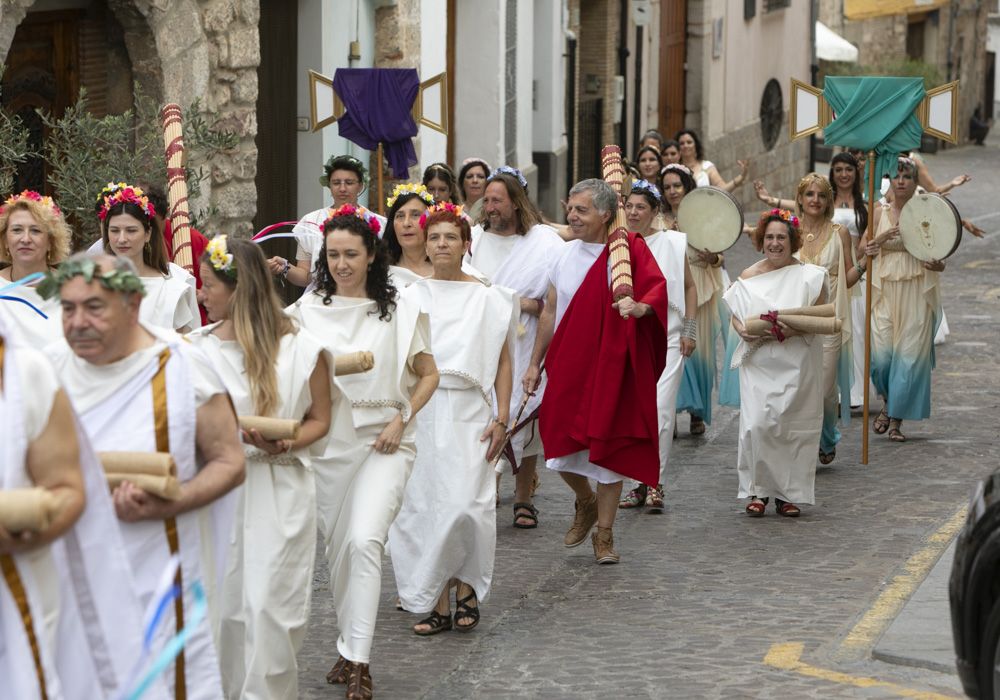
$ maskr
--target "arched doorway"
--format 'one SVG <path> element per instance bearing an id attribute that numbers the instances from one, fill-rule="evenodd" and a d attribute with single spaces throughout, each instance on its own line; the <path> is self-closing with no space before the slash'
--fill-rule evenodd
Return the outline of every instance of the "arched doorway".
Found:
<path id="1" fill-rule="evenodd" d="M 82 89 L 86 92 L 88 111 L 96 117 L 122 113 L 132 106 L 135 75 L 120 12 L 112 9 L 105 0 L 75 1 L 63 2 L 36 2 L 18 25 L 4 63 L 6 67 L 2 85 L 2 106 L 10 112 L 18 115 L 29 130 L 32 150 L 44 154 L 47 129 L 37 111 L 41 110 L 58 119 L 76 101 Z M 43 157 L 38 156 L 19 166 L 14 191 L 25 189 L 49 191 L 47 166 Z M 152 32 L 131 5 L 126 11 L 130 43 L 144 42 L 152 48 L 153 42 Z"/>

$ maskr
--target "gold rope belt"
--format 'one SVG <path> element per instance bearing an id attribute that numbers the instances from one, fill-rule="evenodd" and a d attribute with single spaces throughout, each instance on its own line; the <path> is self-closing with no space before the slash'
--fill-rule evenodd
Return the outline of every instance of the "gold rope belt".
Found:
<path id="1" fill-rule="evenodd" d="M 166 380 L 166 367 L 171 355 L 169 348 L 165 348 L 159 355 L 159 368 L 152 380 L 153 405 L 156 447 L 157 452 L 170 452 Z M 175 661 L 175 700 L 186 700 L 185 667 L 185 656 L 182 648 Z M 182 568 L 178 566 L 175 582 L 181 593 L 175 600 L 175 632 L 180 633 L 184 626 L 183 580 Z M 179 541 L 176 518 L 170 517 L 164 521 L 166 538 L 171 555 L 179 554 Z"/>
<path id="2" fill-rule="evenodd" d="M 38 640 L 35 630 L 25 588 L 12 556 L 3 553 L 0 557 L 0 569 L 9 588 L 16 606 L 20 614 L 31 651 L 39 683 L 40 697 L 44 700 L 48 699 L 44 671 L 42 665 Z M 3 377 L 3 365 L 5 349 L 3 339 L 0 337 L 0 381 Z"/>

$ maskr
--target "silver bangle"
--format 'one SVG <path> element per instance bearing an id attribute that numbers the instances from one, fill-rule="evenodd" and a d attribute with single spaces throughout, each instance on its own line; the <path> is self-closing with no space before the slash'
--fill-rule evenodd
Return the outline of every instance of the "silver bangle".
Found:
<path id="1" fill-rule="evenodd" d="M 691 340 L 697 342 L 697 320 L 685 318 L 683 321 L 683 326 L 681 336 L 682 338 L 686 338 Z"/>

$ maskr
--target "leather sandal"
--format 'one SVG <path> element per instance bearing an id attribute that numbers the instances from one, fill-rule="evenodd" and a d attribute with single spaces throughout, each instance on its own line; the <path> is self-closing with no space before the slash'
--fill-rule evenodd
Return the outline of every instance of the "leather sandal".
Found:
<path id="1" fill-rule="evenodd" d="M 636 508 L 644 504 L 646 500 L 648 488 L 645 484 L 639 484 L 628 492 L 625 497 L 620 500 L 618 507 L 622 509 Z"/>
<path id="2" fill-rule="evenodd" d="M 768 502 L 768 498 L 761 499 L 753 496 L 745 508 L 746 514 L 751 517 L 761 517 L 765 515 L 766 507 Z"/>
<path id="3" fill-rule="evenodd" d="M 827 465 L 833 462 L 836 456 L 836 449 L 834 448 L 829 453 L 823 452 L 822 448 L 819 451 L 819 461 L 821 465 Z"/>
<path id="4" fill-rule="evenodd" d="M 426 618 L 417 623 L 413 629 L 414 633 L 419 636 L 432 636 L 442 632 L 451 630 L 453 627 L 451 619 L 449 615 L 440 613 L 435 610 Z M 416 629 L 420 625 L 426 625 L 428 629 Z"/>
<path id="5" fill-rule="evenodd" d="M 513 504 L 513 510 L 514 514 L 513 527 L 521 529 L 533 529 L 538 527 L 538 509 L 531 503 L 522 502 Z M 521 520 L 528 520 L 527 523 L 518 522 Z"/>
<path id="6" fill-rule="evenodd" d="M 478 600 L 474 588 L 471 593 L 460 599 L 456 598 L 456 609 L 453 616 L 454 622 L 454 630 L 462 632 L 467 632 L 472 630 L 479 624 L 480 618 L 480 613 L 478 605 Z M 460 624 L 459 620 L 464 618 L 471 618 L 473 622 L 465 624 Z M 476 601 L 475 607 L 468 604 L 472 601 Z"/>
<path id="7" fill-rule="evenodd" d="M 899 419 L 890 418 L 887 437 L 893 442 L 901 443 L 906 441 L 906 436 L 901 433 L 901 420 Z"/>
<path id="8" fill-rule="evenodd" d="M 348 678 L 347 682 L 346 697 L 347 700 L 370 700 L 373 696 L 373 685 L 370 673 L 369 664 L 349 662 Z"/>
<path id="9" fill-rule="evenodd" d="M 703 419 L 692 416 L 690 424 L 690 434 L 696 436 L 703 435 L 706 431 L 706 425 Z"/>
<path id="10" fill-rule="evenodd" d="M 348 680 L 348 667 L 351 663 L 341 655 L 326 676 L 327 684 L 346 684 Z"/>
<path id="11" fill-rule="evenodd" d="M 784 501 L 780 499 L 776 499 L 776 510 L 779 515 L 786 517 L 798 517 L 801 512 L 799 508 L 792 503 Z"/>
<path id="12" fill-rule="evenodd" d="M 884 407 L 873 422 L 872 429 L 876 434 L 883 434 L 888 430 L 890 421 L 886 408 Z"/>

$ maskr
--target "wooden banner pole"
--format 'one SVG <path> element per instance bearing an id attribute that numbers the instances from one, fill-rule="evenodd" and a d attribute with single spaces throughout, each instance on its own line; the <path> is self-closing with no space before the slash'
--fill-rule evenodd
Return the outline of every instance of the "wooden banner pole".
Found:
<path id="1" fill-rule="evenodd" d="M 377 184 L 376 199 L 376 204 L 375 211 L 380 215 L 384 215 L 385 199 L 383 195 L 383 145 L 381 141 L 377 144 L 376 157 L 376 180 Z"/>
<path id="2" fill-rule="evenodd" d="M 862 455 L 861 463 L 868 466 L 870 428 L 869 421 L 869 393 L 871 362 L 871 340 L 872 294 L 873 256 L 866 255 L 866 297 L 864 359 L 864 373 L 862 378 L 864 394 L 863 399 Z M 875 168 L 876 154 L 873 150 L 868 152 L 868 222 L 869 242 L 873 241 L 875 236 L 874 214 L 875 208 Z"/>

